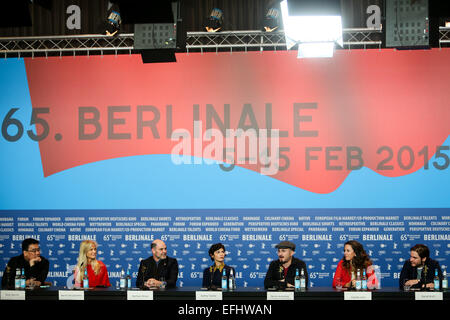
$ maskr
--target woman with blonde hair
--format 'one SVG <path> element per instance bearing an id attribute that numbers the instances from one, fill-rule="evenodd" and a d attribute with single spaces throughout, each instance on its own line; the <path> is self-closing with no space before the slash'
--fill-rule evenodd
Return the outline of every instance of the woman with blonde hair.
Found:
<path id="1" fill-rule="evenodd" d="M 81 287 L 83 283 L 83 278 L 85 274 L 86 270 L 89 281 L 89 287 L 107 287 L 111 286 L 108 275 L 106 267 L 104 263 L 96 259 L 98 246 L 96 242 L 91 240 L 84 240 L 80 245 L 79 255 L 77 263 L 75 270 L 75 287 Z"/>

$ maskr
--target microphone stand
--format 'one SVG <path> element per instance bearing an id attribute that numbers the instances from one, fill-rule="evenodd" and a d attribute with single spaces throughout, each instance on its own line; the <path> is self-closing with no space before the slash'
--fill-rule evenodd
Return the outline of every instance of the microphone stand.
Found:
<path id="1" fill-rule="evenodd" d="M 421 289 L 421 291 L 429 291 L 430 289 L 426 287 L 427 281 L 427 275 L 428 269 L 427 265 L 425 265 L 423 271 L 423 273 L 421 277 L 422 278 L 424 279 Z"/>
<path id="2" fill-rule="evenodd" d="M 210 269 L 210 281 L 209 285 L 207 289 L 209 290 L 207 291 L 216 291 L 217 289 L 217 287 L 211 282 L 213 282 L 213 278 L 214 274 L 213 271 L 214 267 L 212 266 L 208 269 Z"/>
<path id="3" fill-rule="evenodd" d="M 284 276 L 284 269 L 282 265 L 280 265 L 279 270 L 279 277 L 280 279 L 278 283 L 277 288 L 279 290 L 285 290 L 286 286 L 287 286 L 286 282 L 284 282 L 280 281 L 284 279 L 286 281 L 285 277 Z"/>

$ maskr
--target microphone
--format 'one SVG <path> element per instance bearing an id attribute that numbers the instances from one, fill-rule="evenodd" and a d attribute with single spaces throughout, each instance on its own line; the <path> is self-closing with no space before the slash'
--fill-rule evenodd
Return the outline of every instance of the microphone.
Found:
<path id="1" fill-rule="evenodd" d="M 160 274 L 163 274 L 164 276 L 167 265 L 167 259 L 165 259 L 161 262 L 163 262 L 162 265 L 161 271 Z"/>
<path id="2" fill-rule="evenodd" d="M 217 285 L 216 287 L 213 283 L 213 281 L 214 271 L 213 273 L 214 267 L 212 266 L 211 265 L 209 269 L 210 273 L 209 285 L 207 289 L 210 290 L 217 290 Z"/>
<path id="3" fill-rule="evenodd" d="M 284 271 L 282 266 L 280 264 L 279 271 L 279 279 L 282 280 L 284 279 Z"/>
<path id="4" fill-rule="evenodd" d="M 423 281 L 421 290 L 425 290 L 425 291 L 429 289 L 427 287 L 426 289 L 427 279 L 427 275 L 428 269 L 427 265 L 424 265 L 423 274 L 422 272 L 421 278 L 421 282 L 423 278 Z"/>
<path id="5" fill-rule="evenodd" d="M 282 265 L 280 265 L 279 268 L 279 279 L 277 284 L 276 287 L 277 290 L 285 290 L 287 285 L 284 272 L 284 269 Z M 285 280 L 284 282 L 281 280 Z"/>

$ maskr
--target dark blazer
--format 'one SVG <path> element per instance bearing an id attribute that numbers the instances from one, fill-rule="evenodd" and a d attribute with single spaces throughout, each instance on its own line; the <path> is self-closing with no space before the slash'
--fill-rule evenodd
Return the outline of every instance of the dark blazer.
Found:
<path id="1" fill-rule="evenodd" d="M 421 288 L 423 284 L 434 283 L 435 272 L 436 268 L 438 270 L 438 274 L 440 281 L 440 287 L 442 284 L 442 272 L 438 262 L 429 258 L 425 260 L 424 270 L 422 270 L 421 280 L 418 284 L 413 286 L 413 288 Z M 399 289 L 403 290 L 404 285 L 404 281 L 417 279 L 417 267 L 412 267 L 410 260 L 406 260 L 400 274 L 399 283 Z M 425 274 L 425 267 L 427 268 L 426 275 Z"/>
<path id="2" fill-rule="evenodd" d="M 264 282 L 264 288 L 281 287 L 286 287 L 287 283 L 294 285 L 295 279 L 296 269 L 300 270 L 299 271 L 299 276 L 301 273 L 301 269 L 303 269 L 305 277 L 306 287 L 308 287 L 309 278 L 308 275 L 306 265 L 302 260 L 293 257 L 291 265 L 289 266 L 285 280 L 285 282 L 280 282 L 284 276 L 282 265 L 279 260 L 275 260 L 270 263 Z"/>
<path id="3" fill-rule="evenodd" d="M 221 284 L 223 271 L 223 269 L 221 273 L 219 269 L 214 270 L 214 265 L 204 269 L 202 287 L 207 288 L 211 288 L 209 287 L 214 286 L 218 288 L 221 288 Z M 233 275 L 236 280 L 236 274 L 235 269 L 227 265 L 225 265 L 224 268 L 226 271 L 226 275 L 228 279 L 230 275 L 230 271 L 233 270 Z"/>
<path id="4" fill-rule="evenodd" d="M 16 272 L 16 269 L 24 269 L 25 273 L 26 279 L 34 278 L 38 281 L 43 285 L 45 280 L 46 280 L 49 269 L 49 261 L 45 258 L 41 256 L 41 261 L 36 263 L 31 268 L 29 262 L 25 260 L 23 253 L 22 255 L 11 258 L 8 263 L 4 272 L 2 280 L 2 288 L 14 288 Z"/>
<path id="5" fill-rule="evenodd" d="M 153 278 L 159 280 L 163 275 L 168 287 L 176 287 L 176 284 L 178 276 L 178 263 L 176 259 L 168 257 L 165 259 L 159 261 L 158 267 L 152 255 L 151 257 L 141 261 L 136 282 L 136 287 L 141 288 L 145 285 L 144 284 L 148 279 Z"/>

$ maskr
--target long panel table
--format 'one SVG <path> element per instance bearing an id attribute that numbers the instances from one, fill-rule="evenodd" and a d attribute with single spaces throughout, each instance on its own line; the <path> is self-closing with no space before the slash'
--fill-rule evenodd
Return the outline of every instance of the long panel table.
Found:
<path id="1" fill-rule="evenodd" d="M 346 290 L 338 290 L 330 288 L 325 288 L 318 287 L 314 288 L 310 288 L 304 291 L 296 292 L 289 290 L 283 292 L 292 292 L 295 300 L 344 301 Z M 184 288 L 162 289 L 153 290 L 153 300 L 196 300 L 196 292 L 209 292 L 205 289 L 196 287 L 182 287 Z M 222 292 L 222 299 L 235 301 L 240 300 L 267 300 L 268 293 L 273 292 L 282 292 L 274 290 L 266 290 L 263 288 L 251 287 L 249 288 L 238 288 L 232 291 L 226 291 Z M 389 301 L 409 301 L 416 300 L 416 291 L 401 291 L 397 288 L 384 288 L 378 290 L 358 291 L 361 292 L 371 292 L 371 300 L 378 301 L 388 300 Z M 122 290 L 114 288 L 95 288 L 84 290 L 71 290 L 74 291 L 84 291 L 84 300 L 108 300 L 112 301 L 127 300 L 127 290 Z M 41 300 L 39 301 L 50 300 L 54 301 L 59 300 L 59 290 L 68 290 L 67 288 L 51 287 L 49 288 L 36 288 L 32 290 L 25 290 L 25 301 Z M 450 290 L 441 291 L 444 302 L 450 299 Z M 130 289 L 130 291 L 143 291 L 138 289 Z M 151 290 L 142 290 L 146 292 Z"/>
<path id="2" fill-rule="evenodd" d="M 403 319 L 407 317 L 416 318 L 433 314 L 447 314 L 449 309 L 450 292 L 419 292 L 420 298 L 433 299 L 437 297 L 443 300 L 417 301 L 417 293 L 413 291 L 404 292 L 396 288 L 386 288 L 367 292 L 341 291 L 330 288 L 311 288 L 303 292 L 266 290 L 262 288 L 238 288 L 233 291 L 209 291 L 196 287 L 188 287 L 159 290 L 147 290 L 131 289 L 127 291 L 114 288 L 98 288 L 87 290 L 69 290 L 65 288 L 50 287 L 19 292 L 26 301 L 0 300 L 0 310 L 17 312 L 26 315 L 46 313 L 46 320 L 52 319 L 71 318 L 75 316 L 87 315 L 107 319 L 114 319 L 120 316 L 128 320 L 153 317 L 155 314 L 168 319 L 203 319 L 207 320 L 240 319 L 288 319 L 314 315 L 315 318 L 326 319 L 360 314 L 377 318 L 398 316 Z M 83 301 L 61 300 L 62 294 L 73 295 L 81 294 Z M 135 296 L 146 298 L 152 297 L 151 301 L 128 300 Z M 370 301 L 345 301 L 349 298 L 360 300 L 370 297 Z M 14 295 L 17 291 L 1 292 L 4 298 L 6 293 Z M 222 300 L 196 300 L 207 297 Z M 273 297 L 292 300 L 267 300 Z"/>

